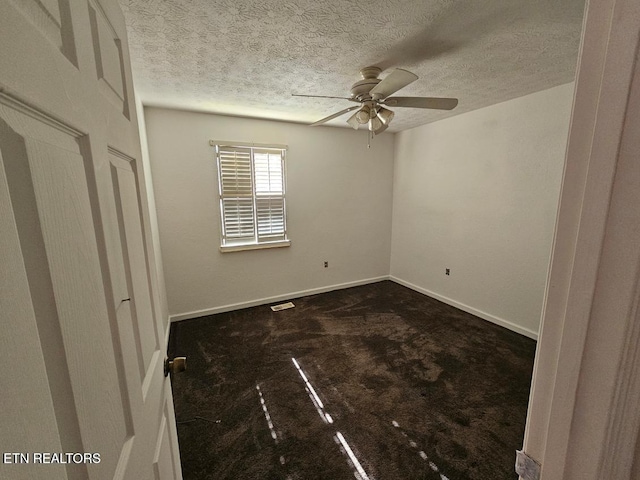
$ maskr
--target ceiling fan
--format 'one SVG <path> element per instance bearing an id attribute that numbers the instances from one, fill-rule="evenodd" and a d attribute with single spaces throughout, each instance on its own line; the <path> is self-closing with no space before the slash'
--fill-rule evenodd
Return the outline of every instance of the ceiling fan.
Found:
<path id="1" fill-rule="evenodd" d="M 395 69 L 383 79 L 378 78 L 382 70 L 376 66 L 364 67 L 360 72 L 362 79 L 353 84 L 350 91 L 351 97 L 341 97 L 293 94 L 293 96 L 322 98 L 333 98 L 349 100 L 360 104 L 345 109 L 311 124 L 311 126 L 317 126 L 354 110 L 359 109 L 346 122 L 355 129 L 366 124 L 372 135 L 377 135 L 387 129 L 395 114 L 386 107 L 407 107 L 429 109 L 451 110 L 457 106 L 459 99 L 451 98 L 419 97 L 391 97 L 391 95 L 418 79 L 418 76 L 404 69 Z"/>

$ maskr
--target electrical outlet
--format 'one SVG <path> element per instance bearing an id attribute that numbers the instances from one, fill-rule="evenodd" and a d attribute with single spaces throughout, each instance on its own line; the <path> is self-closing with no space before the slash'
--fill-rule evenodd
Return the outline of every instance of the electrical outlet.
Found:
<path id="1" fill-rule="evenodd" d="M 328 261 L 324 261 L 324 268 L 328 268 Z"/>
<path id="2" fill-rule="evenodd" d="M 450 275 L 450 270 L 451 269 L 447 268 L 445 270 L 445 275 Z"/>

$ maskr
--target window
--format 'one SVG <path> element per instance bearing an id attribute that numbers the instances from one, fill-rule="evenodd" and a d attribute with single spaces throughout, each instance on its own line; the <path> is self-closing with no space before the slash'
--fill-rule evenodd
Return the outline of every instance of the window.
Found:
<path id="1" fill-rule="evenodd" d="M 286 229 L 285 172 L 285 157 L 286 147 L 276 146 L 251 146 L 235 145 L 217 142 L 210 142 L 215 145 L 218 171 L 222 236 L 221 251 L 228 251 L 289 246 Z"/>

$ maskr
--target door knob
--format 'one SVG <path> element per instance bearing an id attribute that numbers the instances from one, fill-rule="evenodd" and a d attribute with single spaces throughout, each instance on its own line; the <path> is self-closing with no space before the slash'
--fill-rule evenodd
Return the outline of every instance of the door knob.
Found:
<path id="1" fill-rule="evenodd" d="M 182 372 L 186 370 L 186 357 L 176 357 L 172 360 L 167 359 L 169 358 L 165 358 L 164 368 L 164 372 L 165 378 L 170 373 L 174 374 Z"/>

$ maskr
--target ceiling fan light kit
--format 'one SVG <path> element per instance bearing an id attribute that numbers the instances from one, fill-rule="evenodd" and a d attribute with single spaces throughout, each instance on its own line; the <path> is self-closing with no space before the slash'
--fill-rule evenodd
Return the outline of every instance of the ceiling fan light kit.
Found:
<path id="1" fill-rule="evenodd" d="M 382 133 L 389 126 L 385 125 L 377 116 L 372 118 L 371 117 L 369 124 L 369 130 L 376 134 Z"/>
<path id="2" fill-rule="evenodd" d="M 331 97 L 315 95 L 294 95 L 294 96 L 344 99 L 361 104 L 347 108 L 311 124 L 311 126 L 317 126 L 357 109 L 359 110 L 348 118 L 347 122 L 354 130 L 366 124 L 371 135 L 377 135 L 386 130 L 394 117 L 395 113 L 386 106 L 430 109 L 451 110 L 457 106 L 458 100 L 454 98 L 416 97 L 389 97 L 396 92 L 418 79 L 417 75 L 402 69 L 395 69 L 383 79 L 378 78 L 382 70 L 374 65 L 360 70 L 362 79 L 353 84 L 350 91 L 350 97 Z"/>
<path id="3" fill-rule="evenodd" d="M 388 125 L 391 121 L 394 118 L 395 114 L 394 112 L 384 107 L 380 107 L 377 112 L 377 117 L 381 120 L 383 124 Z"/>
<path id="4" fill-rule="evenodd" d="M 359 111 L 354 114 L 356 118 L 358 124 L 366 124 L 369 120 L 371 116 L 371 109 L 368 105 L 364 105 Z"/>

